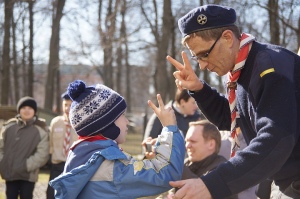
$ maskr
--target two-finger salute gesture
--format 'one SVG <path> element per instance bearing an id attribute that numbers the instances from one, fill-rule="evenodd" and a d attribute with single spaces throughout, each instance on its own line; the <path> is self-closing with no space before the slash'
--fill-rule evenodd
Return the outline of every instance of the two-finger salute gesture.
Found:
<path id="1" fill-rule="evenodd" d="M 166 126 L 173 125 L 177 125 L 176 118 L 174 112 L 174 110 L 170 107 L 165 107 L 165 106 L 160 94 L 157 94 L 158 107 L 150 100 L 148 100 L 148 104 L 153 110 L 157 116 L 164 127 Z"/>
<path id="2" fill-rule="evenodd" d="M 187 89 L 193 91 L 198 91 L 202 89 L 203 88 L 203 84 L 195 73 L 191 65 L 185 52 L 182 52 L 182 56 L 183 64 L 182 64 L 170 56 L 167 56 L 167 60 L 174 66 L 176 67 L 177 71 L 176 70 L 173 74 L 176 80 L 175 79 L 176 86 L 177 86 L 179 90 Z"/>

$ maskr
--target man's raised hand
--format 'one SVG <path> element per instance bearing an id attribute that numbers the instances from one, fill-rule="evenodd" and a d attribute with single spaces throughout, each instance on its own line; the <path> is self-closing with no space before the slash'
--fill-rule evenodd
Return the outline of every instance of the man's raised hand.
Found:
<path id="1" fill-rule="evenodd" d="M 193 91 L 198 91 L 202 89 L 203 88 L 203 84 L 199 79 L 195 73 L 191 65 L 185 52 L 182 52 L 182 56 L 183 64 L 174 59 L 170 56 L 167 56 L 167 59 L 172 65 L 176 67 L 177 71 L 176 70 L 173 74 L 176 80 L 175 79 L 176 86 L 177 86 L 179 90 L 187 89 Z"/>

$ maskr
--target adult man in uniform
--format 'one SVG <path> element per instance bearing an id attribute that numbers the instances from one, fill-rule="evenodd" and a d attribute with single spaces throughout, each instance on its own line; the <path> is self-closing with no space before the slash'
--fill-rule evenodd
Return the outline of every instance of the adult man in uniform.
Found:
<path id="1" fill-rule="evenodd" d="M 183 43 L 188 49 L 202 70 L 206 69 L 220 76 L 229 74 L 229 81 L 227 85 L 228 93 L 228 99 L 204 82 L 198 79 L 189 62 L 186 53 L 182 53 L 183 64 L 168 56 L 167 60 L 178 69 L 174 74 L 176 84 L 179 89 L 188 89 L 204 115 L 221 130 L 231 130 L 232 136 L 235 140 L 232 151 L 232 158 L 208 174 L 197 179 L 191 179 L 183 181 L 170 182 L 171 186 L 181 188 L 175 193 L 175 198 L 223 198 L 237 193 L 259 183 L 268 178 L 273 180 L 271 197 L 278 198 L 300 198 L 300 143 L 299 139 L 300 129 L 300 56 L 281 47 L 257 42 L 253 36 L 245 33 L 241 34 L 235 24 L 236 18 L 235 10 L 231 8 L 217 5 L 207 5 L 193 9 L 178 21 L 179 28 L 183 36 Z M 241 129 L 248 146 L 243 150 L 235 154 L 235 150 L 238 145 L 236 131 L 238 125 Z M 235 123 L 238 116 L 239 122 Z"/>

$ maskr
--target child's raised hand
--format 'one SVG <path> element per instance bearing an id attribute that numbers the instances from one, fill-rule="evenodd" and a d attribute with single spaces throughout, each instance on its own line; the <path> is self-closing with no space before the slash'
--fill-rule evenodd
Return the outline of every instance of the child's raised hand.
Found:
<path id="1" fill-rule="evenodd" d="M 164 102 L 163 102 L 160 94 L 157 94 L 158 107 L 150 100 L 148 100 L 148 104 L 153 110 L 157 116 L 164 127 L 166 126 L 173 125 L 177 125 L 176 118 L 174 112 L 174 110 L 170 107 L 165 108 Z"/>

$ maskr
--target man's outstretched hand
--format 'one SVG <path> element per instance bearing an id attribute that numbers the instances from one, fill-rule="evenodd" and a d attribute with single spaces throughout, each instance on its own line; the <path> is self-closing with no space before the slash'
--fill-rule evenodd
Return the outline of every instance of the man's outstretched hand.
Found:
<path id="1" fill-rule="evenodd" d="M 170 185 L 175 188 L 179 188 L 179 189 L 172 198 L 174 199 L 212 199 L 212 197 L 206 186 L 200 178 L 195 178 L 197 179 L 190 179 L 178 181 L 170 181 Z"/>

